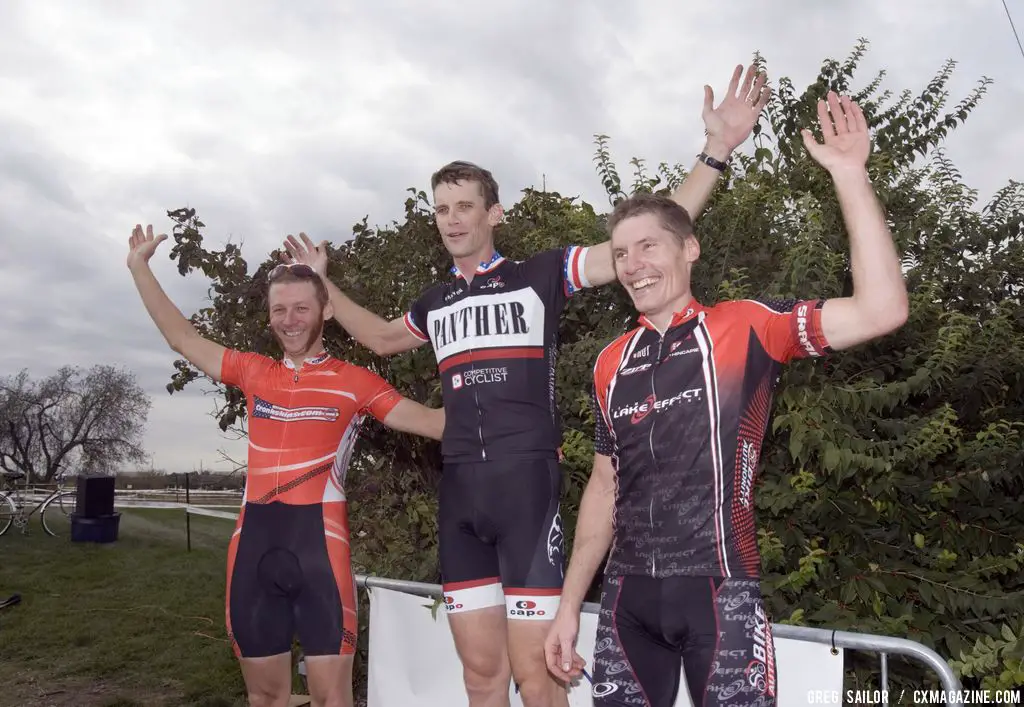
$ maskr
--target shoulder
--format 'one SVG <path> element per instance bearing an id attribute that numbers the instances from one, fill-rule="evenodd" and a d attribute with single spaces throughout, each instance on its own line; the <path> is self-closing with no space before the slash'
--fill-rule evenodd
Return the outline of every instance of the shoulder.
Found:
<path id="1" fill-rule="evenodd" d="M 595 384 L 611 376 L 618 368 L 627 347 L 637 338 L 641 336 L 645 330 L 642 326 L 636 326 L 616 338 L 604 347 L 599 353 L 595 361 L 594 370 Z"/>
<path id="2" fill-rule="evenodd" d="M 791 313 L 800 300 L 795 299 L 761 297 L 748 299 L 726 300 L 708 308 L 708 317 L 768 318 L 774 315 L 782 315 Z"/>
<path id="3" fill-rule="evenodd" d="M 265 369 L 269 369 L 282 364 L 281 362 L 264 354 L 242 351 L 235 349 L 227 348 L 224 352 L 224 360 L 235 366 L 250 369 L 258 367 Z"/>

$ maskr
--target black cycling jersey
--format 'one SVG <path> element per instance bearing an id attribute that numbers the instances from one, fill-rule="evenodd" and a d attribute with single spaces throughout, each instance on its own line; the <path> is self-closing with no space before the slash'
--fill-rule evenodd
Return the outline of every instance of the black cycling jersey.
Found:
<path id="1" fill-rule="evenodd" d="M 572 246 L 544 251 L 522 262 L 507 260 L 496 252 L 490 261 L 479 265 L 470 284 L 454 266 L 452 280 L 431 286 L 413 304 L 404 319 L 409 331 L 419 338 L 432 343 L 440 370 L 446 420 L 442 450 L 446 462 L 457 463 L 493 460 L 509 456 L 521 458 L 554 457 L 562 439 L 555 395 L 555 364 L 560 316 L 569 295 L 589 285 L 583 272 L 588 248 Z"/>
<path id="2" fill-rule="evenodd" d="M 612 457 L 617 473 L 614 538 L 606 572 L 613 575 L 759 577 L 760 563 L 754 519 L 753 491 L 760 452 L 781 365 L 800 357 L 825 355 L 830 349 L 821 328 L 821 301 L 760 302 L 742 299 L 706 308 L 695 302 L 676 315 L 663 335 L 643 316 L 638 327 L 618 338 L 602 351 L 595 366 L 594 378 L 597 415 L 595 451 Z"/>

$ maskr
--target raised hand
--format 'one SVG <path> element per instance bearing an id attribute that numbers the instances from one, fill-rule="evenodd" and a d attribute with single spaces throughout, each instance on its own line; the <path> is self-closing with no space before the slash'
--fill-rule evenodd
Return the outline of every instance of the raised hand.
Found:
<path id="1" fill-rule="evenodd" d="M 328 260 L 326 248 L 327 240 L 321 241 L 319 245 L 314 245 L 311 239 L 304 233 L 299 233 L 300 241 L 290 234 L 284 242 L 285 251 L 281 253 L 281 258 L 284 262 L 289 264 L 297 262 L 309 265 L 322 277 L 326 277 Z"/>
<path id="2" fill-rule="evenodd" d="M 130 269 L 138 265 L 147 263 L 161 242 L 167 239 L 167 234 L 161 234 L 154 237 L 152 225 L 148 225 L 144 233 L 141 224 L 136 224 L 129 239 L 129 252 L 125 263 Z"/>
<path id="3" fill-rule="evenodd" d="M 741 87 L 740 80 L 744 67 L 737 64 L 724 99 L 718 107 L 714 107 L 714 92 L 710 85 L 705 85 L 705 96 L 702 114 L 706 129 L 709 146 L 715 151 L 722 153 L 717 159 L 724 159 L 748 138 L 770 96 L 771 91 L 766 85 L 767 77 L 764 72 L 757 72 L 754 65 L 749 66 Z"/>
<path id="4" fill-rule="evenodd" d="M 870 135 L 865 117 L 860 107 L 847 96 L 840 97 L 833 91 L 829 91 L 827 101 L 819 100 L 817 106 L 819 122 L 824 142 L 818 143 L 809 129 L 803 129 L 801 133 L 805 147 L 813 159 L 833 175 L 838 171 L 853 170 L 864 170 L 871 148 Z"/>

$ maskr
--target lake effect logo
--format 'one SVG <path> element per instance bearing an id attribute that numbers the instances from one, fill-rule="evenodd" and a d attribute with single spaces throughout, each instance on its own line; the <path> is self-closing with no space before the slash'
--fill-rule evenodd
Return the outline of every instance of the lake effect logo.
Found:
<path id="1" fill-rule="evenodd" d="M 649 395 L 643 402 L 633 404 L 616 409 L 613 413 L 613 419 L 619 419 L 630 415 L 630 424 L 638 424 L 653 411 L 660 412 L 682 402 L 692 403 L 700 400 L 702 391 L 699 387 L 683 391 L 667 399 L 658 400 L 654 394 Z"/>

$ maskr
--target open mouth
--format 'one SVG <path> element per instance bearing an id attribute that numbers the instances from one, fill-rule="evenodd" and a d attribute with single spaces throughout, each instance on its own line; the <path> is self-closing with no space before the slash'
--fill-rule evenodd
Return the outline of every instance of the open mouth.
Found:
<path id="1" fill-rule="evenodd" d="M 297 330 L 293 331 L 283 331 L 281 332 L 283 336 L 286 340 L 299 340 L 306 334 L 305 330 Z"/>
<path id="2" fill-rule="evenodd" d="M 641 292 L 651 287 L 660 281 L 661 277 L 647 277 L 634 282 L 629 285 L 631 291 L 637 293 Z"/>

